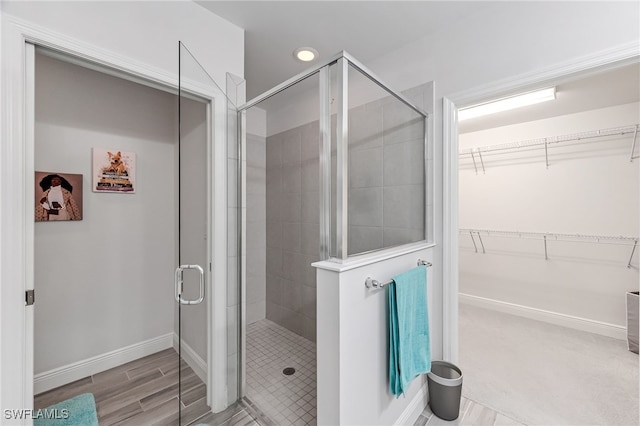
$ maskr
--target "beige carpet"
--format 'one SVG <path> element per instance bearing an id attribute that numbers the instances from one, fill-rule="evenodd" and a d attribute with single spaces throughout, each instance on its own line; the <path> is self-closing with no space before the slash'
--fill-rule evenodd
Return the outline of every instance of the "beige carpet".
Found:
<path id="1" fill-rule="evenodd" d="M 626 341 L 619 340 L 492 311 L 460 303 L 460 351 L 459 364 L 464 373 L 463 395 L 528 425 L 639 425 L 639 356 L 626 350 Z"/>

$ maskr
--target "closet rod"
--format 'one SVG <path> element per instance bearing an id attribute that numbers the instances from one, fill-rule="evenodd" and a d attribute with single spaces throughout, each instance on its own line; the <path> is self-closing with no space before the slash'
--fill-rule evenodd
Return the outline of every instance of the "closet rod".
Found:
<path id="1" fill-rule="evenodd" d="M 637 243 L 639 237 L 590 235 L 578 234 L 551 233 L 535 232 L 507 231 L 502 230 L 476 229 L 462 228 L 458 231 L 462 234 L 478 235 L 511 238 L 533 239 L 551 241 L 549 240 L 557 241 L 578 242 L 623 245 L 633 245 Z"/>
<path id="2" fill-rule="evenodd" d="M 633 150 L 635 147 L 636 137 L 640 124 L 635 124 L 627 126 L 603 129 L 592 131 L 542 138 L 492 145 L 470 148 L 459 151 L 459 156 L 473 156 L 474 154 L 487 153 L 524 148 L 528 148 L 544 146 L 545 150 L 555 144 L 577 141 L 609 136 L 620 136 L 634 133 Z M 632 150 L 632 158 L 638 158 L 633 156 Z"/>
<path id="3" fill-rule="evenodd" d="M 578 242 L 602 244 L 623 245 L 633 245 L 632 251 L 627 264 L 627 268 L 631 268 L 631 263 L 639 241 L 638 237 L 612 236 L 549 233 L 531 232 L 509 231 L 481 229 L 471 229 L 461 228 L 459 230 L 460 234 L 470 234 L 476 254 L 478 250 L 475 240 L 474 233 L 478 238 L 481 243 L 483 254 L 486 253 L 481 235 L 498 237 L 543 240 L 545 260 L 548 260 L 547 243 L 549 240 L 571 242 Z"/>

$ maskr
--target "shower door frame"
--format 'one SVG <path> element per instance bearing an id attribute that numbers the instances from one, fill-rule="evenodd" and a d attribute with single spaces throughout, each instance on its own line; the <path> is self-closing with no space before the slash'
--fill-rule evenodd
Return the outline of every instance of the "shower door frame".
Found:
<path id="1" fill-rule="evenodd" d="M 4 347 L 0 362 L 2 374 L 0 385 L 0 401 L 6 409 L 33 409 L 34 385 L 34 307 L 24 305 L 25 291 L 34 289 L 34 225 L 33 221 L 34 145 L 34 58 L 36 46 L 48 49 L 121 78 L 130 79 L 156 89 L 178 94 L 177 76 L 62 34 L 57 33 L 8 16 L 0 16 L 3 42 L 2 60 L 13 57 L 12 64 L 1 70 L 0 81 L 4 114 L 0 131 L 6 155 L 0 157 L 0 179 L 13 184 L 1 186 L 3 199 L 16 200 L 9 212 L 0 213 L 0 228 L 3 238 L 0 254 L 2 284 L 0 302 L 0 324 L 11 325 L 1 330 L 2 341 L 13 343 Z M 226 307 L 226 285 L 214 286 L 208 294 L 212 323 L 207 324 L 207 332 L 211 337 L 208 349 L 207 402 L 213 412 L 223 411 L 227 406 Z M 213 139 L 227 141 L 226 117 L 226 98 L 224 93 L 213 93 L 200 87 L 189 87 L 187 91 L 207 102 L 208 135 L 212 170 L 226 170 L 226 143 L 213 143 Z M 227 251 L 226 238 L 211 238 L 212 283 L 227 283 Z M 226 173 L 214 173 L 219 179 L 214 178 L 211 199 L 211 206 L 226 206 Z M 226 235 L 227 208 L 212 209 L 212 235 Z M 21 424 L 30 424 L 29 419 L 23 418 Z"/>
<path id="2" fill-rule="evenodd" d="M 242 211 L 246 206 L 246 194 L 243 190 L 246 174 L 244 168 L 246 161 L 246 111 L 264 101 L 315 74 L 319 74 L 319 172 L 320 242 L 319 253 L 320 261 L 329 260 L 339 263 L 345 262 L 349 257 L 347 248 L 348 226 L 348 145 L 348 70 L 350 65 L 378 86 L 424 118 L 424 174 L 425 209 L 424 228 L 424 237 L 422 241 L 374 250 L 375 254 L 396 251 L 399 247 L 408 246 L 423 248 L 434 247 L 435 243 L 428 238 L 433 236 L 433 229 L 428 226 L 427 216 L 429 185 L 434 193 L 433 170 L 427 170 L 427 156 L 428 128 L 430 121 L 430 115 L 422 109 L 416 106 L 403 95 L 392 90 L 365 66 L 346 51 L 341 51 L 323 62 L 304 71 L 237 107 L 238 135 L 238 194 L 241 207 L 238 212 L 238 297 L 240 301 L 240 338 L 238 386 L 238 399 L 245 397 L 246 379 L 245 369 L 246 359 L 246 302 L 244 296 L 246 292 L 246 259 L 245 253 L 246 222 Z M 328 68 L 335 63 L 338 69 L 337 83 L 340 87 L 338 96 L 336 144 L 337 148 L 336 202 L 335 208 L 337 212 L 336 229 L 336 254 L 332 257 L 331 208 L 331 113 L 330 104 L 331 78 Z"/>

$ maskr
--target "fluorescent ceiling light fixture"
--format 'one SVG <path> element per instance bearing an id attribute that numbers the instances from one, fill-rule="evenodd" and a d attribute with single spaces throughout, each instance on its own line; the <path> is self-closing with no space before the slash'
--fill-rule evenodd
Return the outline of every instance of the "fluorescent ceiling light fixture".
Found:
<path id="1" fill-rule="evenodd" d="M 308 62 L 312 61 L 318 57 L 318 52 L 314 49 L 310 47 L 300 47 L 293 52 L 295 58 L 303 62 Z"/>
<path id="2" fill-rule="evenodd" d="M 531 105 L 555 99 L 556 88 L 552 87 L 509 97 L 471 107 L 460 109 L 458 113 L 458 120 L 460 121 L 509 110 L 519 108 L 524 106 Z"/>

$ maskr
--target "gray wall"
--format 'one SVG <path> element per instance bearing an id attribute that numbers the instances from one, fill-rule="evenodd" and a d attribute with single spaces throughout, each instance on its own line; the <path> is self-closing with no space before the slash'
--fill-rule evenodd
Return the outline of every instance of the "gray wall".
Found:
<path id="1" fill-rule="evenodd" d="M 266 145 L 266 244 L 267 248 L 266 275 L 267 318 L 314 342 L 316 334 L 316 288 L 315 269 L 309 265 L 319 259 L 319 130 L 317 121 L 268 137 Z"/>
<path id="2" fill-rule="evenodd" d="M 37 55 L 36 60 L 35 170 L 83 174 L 84 217 L 81 222 L 35 223 L 35 285 L 37 296 L 35 307 L 35 374 L 40 373 L 173 332 L 173 272 L 176 259 L 176 190 L 175 161 L 177 132 L 176 125 L 176 104 L 174 96 L 133 83 Z M 101 194 L 91 192 L 91 151 L 93 147 L 134 151 L 137 155 L 137 188 L 135 194 Z"/>

